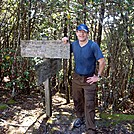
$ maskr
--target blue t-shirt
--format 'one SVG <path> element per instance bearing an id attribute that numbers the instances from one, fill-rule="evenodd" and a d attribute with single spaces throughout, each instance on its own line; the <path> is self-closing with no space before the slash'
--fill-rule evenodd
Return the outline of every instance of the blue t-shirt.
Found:
<path id="1" fill-rule="evenodd" d="M 86 76 L 93 76 L 93 75 L 95 72 L 96 65 L 96 61 L 100 59 L 100 58 L 104 58 L 104 57 L 100 49 L 100 48 L 97 43 L 94 42 L 90 40 L 88 42 L 85 46 L 81 47 L 79 44 L 79 41 L 78 40 L 74 42 L 71 45 L 71 51 L 72 51 L 74 55 L 75 65 L 75 72 L 78 74 Z"/>

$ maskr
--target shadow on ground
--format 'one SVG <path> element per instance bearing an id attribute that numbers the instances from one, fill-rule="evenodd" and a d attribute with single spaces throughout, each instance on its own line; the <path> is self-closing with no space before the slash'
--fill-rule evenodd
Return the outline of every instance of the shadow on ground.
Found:
<path id="1" fill-rule="evenodd" d="M 53 95 L 52 102 L 52 117 L 48 118 L 45 113 L 45 109 L 43 106 L 42 100 L 42 96 L 38 92 L 34 92 L 29 95 L 29 96 L 25 95 L 21 95 L 16 98 L 16 103 L 12 105 L 10 104 L 7 109 L 3 110 L 0 111 L 0 134 L 81 134 L 85 132 L 85 125 L 83 125 L 79 128 L 77 128 L 71 129 L 71 124 L 75 118 L 75 116 L 73 110 L 73 104 L 72 99 L 69 104 L 66 104 L 66 100 L 62 96 L 61 98 L 61 94 L 55 93 L 57 94 Z M 123 121 L 119 123 L 118 124 L 114 123 L 114 120 L 108 119 L 101 119 L 98 112 L 96 114 L 96 121 L 97 133 L 100 134 L 134 134 L 134 120 L 128 121 Z M 6 103 L 5 99 L 1 100 Z"/>

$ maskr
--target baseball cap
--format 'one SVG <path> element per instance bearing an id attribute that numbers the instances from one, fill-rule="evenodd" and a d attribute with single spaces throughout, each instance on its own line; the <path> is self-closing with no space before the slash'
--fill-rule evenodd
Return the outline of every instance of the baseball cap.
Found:
<path id="1" fill-rule="evenodd" d="M 84 30 L 85 32 L 89 32 L 89 30 L 86 24 L 79 24 L 81 25 L 77 26 L 76 30 Z"/>

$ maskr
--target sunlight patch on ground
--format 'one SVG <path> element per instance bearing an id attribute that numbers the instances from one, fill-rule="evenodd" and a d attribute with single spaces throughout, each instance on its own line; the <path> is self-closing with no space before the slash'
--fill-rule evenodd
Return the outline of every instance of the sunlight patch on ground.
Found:
<path id="1" fill-rule="evenodd" d="M 36 121 L 38 116 L 42 113 L 42 110 L 39 108 L 34 109 L 36 110 L 22 110 L 21 108 L 21 111 L 16 112 L 14 117 L 11 119 L 6 120 L 3 124 L 0 124 L 6 126 L 8 129 L 8 134 L 12 134 L 19 133 L 17 134 L 21 133 L 20 134 L 27 132 L 26 131 L 29 127 L 30 126 Z M 16 131 L 15 127 L 16 128 L 18 129 Z M 15 133 L 14 131 L 15 130 Z"/>

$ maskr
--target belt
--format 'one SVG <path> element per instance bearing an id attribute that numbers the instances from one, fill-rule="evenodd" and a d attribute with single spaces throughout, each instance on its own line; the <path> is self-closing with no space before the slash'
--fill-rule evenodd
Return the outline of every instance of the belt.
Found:
<path id="1" fill-rule="evenodd" d="M 76 72 L 77 75 L 85 77 L 92 77 L 94 75 L 92 74 L 85 75 L 81 74 L 77 74 Z"/>
<path id="2" fill-rule="evenodd" d="M 74 74 L 74 79 L 76 80 L 80 80 L 82 82 L 86 82 L 88 77 L 92 77 L 94 75 L 83 75 L 75 73 Z"/>

